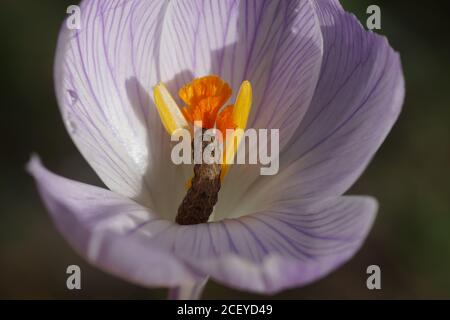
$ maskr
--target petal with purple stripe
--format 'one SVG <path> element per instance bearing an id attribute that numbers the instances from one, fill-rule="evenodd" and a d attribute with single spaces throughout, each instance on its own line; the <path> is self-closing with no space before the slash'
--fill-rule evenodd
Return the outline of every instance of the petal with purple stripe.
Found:
<path id="1" fill-rule="evenodd" d="M 69 133 L 82 154 L 110 189 L 125 196 L 136 198 L 143 194 L 148 194 L 143 176 L 151 165 L 152 160 L 158 152 L 162 129 L 152 103 L 146 93 L 157 80 L 156 63 L 153 53 L 159 42 L 158 33 L 159 22 L 165 7 L 165 1 L 94 1 L 86 0 L 81 3 L 81 30 L 70 30 L 63 24 L 58 42 L 55 67 L 55 83 L 58 102 Z"/>
<path id="2" fill-rule="evenodd" d="M 142 232 L 136 236 L 135 230 L 139 230 L 141 226 L 152 224 L 154 234 L 163 232 L 169 223 L 168 221 L 160 220 L 148 209 L 143 207 L 131 200 L 107 190 L 70 180 L 56 175 L 46 170 L 37 158 L 33 158 L 28 165 L 28 170 L 35 179 L 40 193 L 46 205 L 57 228 L 75 250 L 93 264 L 102 269 L 134 283 L 151 287 L 172 287 L 195 282 L 199 280 L 198 274 L 188 267 L 178 258 L 164 248 L 145 241 L 155 235 Z"/>
<path id="3" fill-rule="evenodd" d="M 389 45 L 386 38 L 364 30 L 355 17 L 345 12 L 337 1 L 316 1 L 315 6 L 321 25 L 324 41 L 324 60 L 317 88 L 310 107 L 291 141 L 289 150 L 281 155 L 279 175 L 269 179 L 263 178 L 253 186 L 254 193 L 250 192 L 248 198 L 257 203 L 259 201 L 250 195 L 258 194 L 259 200 L 273 199 L 284 192 L 296 197 L 316 197 L 341 195 L 351 186 L 364 170 L 394 124 L 400 112 L 404 97 L 404 81 L 399 56 Z"/>
<path id="4" fill-rule="evenodd" d="M 161 35 L 160 59 L 161 79 L 167 83 L 171 92 L 176 92 L 185 83 L 196 77 L 212 74 L 218 74 L 231 85 L 234 95 L 231 99 L 232 103 L 243 80 L 249 80 L 253 89 L 253 102 L 248 124 L 248 128 L 280 129 L 280 144 L 282 149 L 298 126 L 309 105 L 316 86 L 322 59 L 322 39 L 319 24 L 312 5 L 310 1 L 271 1 L 259 0 L 237 1 L 196 1 L 170 1 Z M 255 166 L 232 166 L 222 187 L 221 196 L 216 211 L 219 217 L 232 210 L 232 205 L 259 175 L 259 168 Z"/>
<path id="5" fill-rule="evenodd" d="M 280 199 L 265 209 L 242 218 L 197 225 L 181 226 L 159 218 L 149 210 L 132 201 L 110 191 L 69 180 L 48 172 L 36 158 L 29 163 L 28 169 L 35 179 L 42 197 L 57 227 L 71 245 L 92 263 L 109 272 L 135 283 L 147 286 L 176 286 L 201 280 L 206 274 L 227 285 L 245 290 L 266 293 L 273 293 L 289 287 L 304 285 L 326 275 L 349 259 L 361 245 L 373 222 L 377 205 L 373 199 L 366 197 L 348 197 L 301 200 Z"/>
<path id="6" fill-rule="evenodd" d="M 322 57 L 322 40 L 319 25 L 310 1 L 278 1 L 258 0 L 236 1 L 216 1 L 195 0 L 191 1 L 170 1 L 162 30 L 160 54 L 161 80 L 169 83 L 169 88 L 174 92 L 193 78 L 210 74 L 217 74 L 231 85 L 235 98 L 242 81 L 248 80 L 252 83 L 254 100 L 248 127 L 261 128 L 277 128 L 282 130 L 281 135 L 286 143 L 298 125 L 306 110 L 312 97 L 318 78 Z"/>
<path id="7" fill-rule="evenodd" d="M 204 274 L 208 274 L 214 279 L 230 286 L 248 291 L 267 293 L 273 293 L 291 287 L 304 285 L 325 276 L 352 257 L 362 244 L 372 225 L 377 208 L 376 201 L 369 197 L 350 197 L 298 200 L 280 200 L 265 209 L 243 217 L 219 222 L 192 226 L 181 226 L 169 228 L 161 238 L 148 239 L 149 244 L 156 242 L 170 250 L 188 265 Z M 151 231 L 153 227 L 149 226 L 138 232 Z"/>

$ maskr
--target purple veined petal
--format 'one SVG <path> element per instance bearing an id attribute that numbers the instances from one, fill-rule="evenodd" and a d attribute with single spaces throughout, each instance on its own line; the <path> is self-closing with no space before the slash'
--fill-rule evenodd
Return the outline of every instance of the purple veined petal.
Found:
<path id="1" fill-rule="evenodd" d="M 309 1 L 267 1 L 263 0 L 233 1 L 170 1 L 161 35 L 160 61 L 162 81 L 167 82 L 171 92 L 177 92 L 182 85 L 196 77 L 212 74 L 217 74 L 230 84 L 234 94 L 229 103 L 233 103 L 239 88 L 243 80 L 250 80 L 253 90 L 253 103 L 248 125 L 249 128 L 280 129 L 280 148 L 284 146 L 298 126 L 310 103 L 319 75 L 322 57 L 322 39 L 319 24 L 312 5 Z M 220 199 L 216 211 L 218 218 L 231 210 L 234 202 L 260 174 L 258 166 L 232 166 L 230 171 L 222 187 Z"/>
<path id="2" fill-rule="evenodd" d="M 147 243 L 146 238 L 153 235 L 140 232 L 139 237 L 130 237 L 134 230 L 143 224 L 151 223 L 160 227 L 152 229 L 156 232 L 162 232 L 170 222 L 159 219 L 147 209 L 141 206 L 135 202 L 108 190 L 84 184 L 55 175 L 44 168 L 35 156 L 28 165 L 28 170 L 35 179 L 40 193 L 58 229 L 74 249 L 91 263 L 102 269 L 119 277 L 139 285 L 154 287 L 172 287 L 195 282 L 199 280 L 198 275 L 170 252 L 151 244 Z"/>
<path id="3" fill-rule="evenodd" d="M 92 263 L 104 270 L 134 283 L 148 287 L 163 286 L 172 287 L 198 281 L 209 275 L 214 279 L 235 288 L 263 293 L 273 293 L 289 287 L 303 285 L 323 277 L 349 259 L 361 245 L 373 222 L 377 205 L 373 199 L 366 197 L 348 197 L 300 200 L 280 199 L 270 207 L 242 218 L 213 223 L 183 226 L 157 218 L 151 211 L 132 201 L 110 191 L 66 179 L 48 172 L 35 157 L 28 165 L 28 169 L 35 179 L 42 197 L 58 229 L 75 249 Z"/>
<path id="4" fill-rule="evenodd" d="M 364 30 L 355 17 L 345 12 L 337 1 L 315 1 L 315 6 L 321 25 L 324 41 L 324 60 L 318 85 L 310 107 L 291 141 L 289 150 L 280 156 L 280 172 L 276 177 L 262 178 L 252 187 L 260 196 L 260 200 L 271 200 L 277 197 L 279 193 L 287 193 L 297 197 L 317 197 L 341 195 L 353 184 L 363 171 L 389 132 L 399 115 L 404 98 L 404 80 L 399 56 L 389 45 L 386 38 Z"/>
<path id="5" fill-rule="evenodd" d="M 175 92 L 194 77 L 216 73 L 231 85 L 234 95 L 230 102 L 232 103 L 243 80 L 250 80 L 253 90 L 253 105 L 248 127 L 257 128 L 279 128 L 284 132 L 280 134 L 286 141 L 297 127 L 311 100 L 318 78 L 322 57 L 322 40 L 319 25 L 312 6 L 308 1 L 273 1 L 267 0 L 227 1 L 215 1 L 196 0 L 192 1 L 171 1 L 167 10 L 161 36 L 160 64 L 162 81 L 168 81 L 170 89 Z"/>
<path id="6" fill-rule="evenodd" d="M 106 185 L 113 191 L 152 206 L 164 215 L 169 213 L 167 197 L 161 197 L 161 193 L 170 189 L 175 196 L 182 193 L 185 180 L 179 173 L 181 169 L 174 166 L 170 160 L 170 139 L 161 124 L 153 103 L 152 89 L 159 79 L 157 61 L 162 21 L 168 1 L 100 1 L 86 0 L 81 3 L 81 30 L 70 30 L 63 24 L 57 47 L 55 69 L 55 82 L 58 101 L 68 131 L 78 148 Z M 165 184 L 156 185 L 155 181 L 166 181 Z"/>
<path id="7" fill-rule="evenodd" d="M 360 26 L 331 1 L 314 2 L 315 12 L 310 1 L 183 2 L 179 1 L 86 1 L 82 3 L 82 30 L 76 31 L 62 30 L 58 46 L 55 71 L 58 100 L 69 132 L 83 154 L 112 192 L 74 182 L 49 173 L 35 160 L 28 167 L 38 182 L 40 191 L 59 229 L 77 250 L 98 266 L 131 281 L 148 286 L 173 286 L 198 280 L 207 274 L 228 285 L 252 291 L 271 293 L 292 286 L 306 284 L 323 276 L 351 257 L 361 244 L 373 220 L 377 205 L 369 198 L 357 197 L 299 200 L 301 196 L 338 196 L 356 179 L 395 121 L 403 98 L 403 80 L 398 58 L 381 38 L 363 32 Z M 184 191 L 183 170 L 173 167 L 168 157 L 168 140 L 147 92 L 157 80 L 169 81 L 171 90 L 207 69 L 224 77 L 236 92 L 239 82 L 247 78 L 254 84 L 255 106 L 249 125 L 258 128 L 273 128 L 283 125 L 282 144 L 293 134 L 292 147 L 283 155 L 283 173 L 267 182 L 251 185 L 260 193 L 243 195 L 255 178 L 255 171 L 231 171 L 216 210 L 224 213 L 244 195 L 240 205 L 246 208 L 260 195 L 270 201 L 260 201 L 258 212 L 243 218 L 192 226 L 180 226 L 152 215 L 149 210 L 126 197 L 142 201 L 141 197 L 151 195 L 146 204 L 166 218 L 175 213 Z M 307 111 L 321 63 L 322 73 L 311 106 Z M 306 67 L 300 63 L 296 69 L 288 63 L 300 57 L 311 63 Z M 322 35 L 318 26 L 320 20 L 325 43 L 325 57 L 322 64 Z M 203 55 L 209 51 L 220 53 L 209 60 Z M 263 188 L 279 192 L 269 198 Z M 292 83 L 305 88 L 301 96 Z M 223 37 L 210 35 L 220 31 Z M 268 88 L 286 89 L 272 92 Z M 183 33 L 182 42 L 175 38 Z M 294 200 L 283 199 L 282 194 Z M 268 85 L 276 82 L 278 87 Z"/>
<path id="8" fill-rule="evenodd" d="M 322 278 L 351 258 L 360 247 L 372 225 L 377 208 L 377 202 L 369 197 L 341 197 L 337 198 L 298 200 L 280 200 L 271 207 L 256 213 L 236 219 L 224 220 L 220 222 L 181 227 L 167 231 L 163 237 L 155 240 L 168 247 L 173 248 L 174 254 L 184 260 L 188 265 L 202 273 L 208 274 L 214 279 L 226 285 L 248 291 L 270 294 L 290 287 L 301 286 Z"/>

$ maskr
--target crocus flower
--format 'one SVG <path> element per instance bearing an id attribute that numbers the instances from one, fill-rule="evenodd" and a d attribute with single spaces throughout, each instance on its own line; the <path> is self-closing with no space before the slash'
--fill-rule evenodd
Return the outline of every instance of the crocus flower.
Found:
<path id="1" fill-rule="evenodd" d="M 231 287 L 253 292 L 272 294 L 286 288 L 308 284 L 325 276 L 351 258 L 362 244 L 373 222 L 378 204 L 372 197 L 343 195 L 361 174 L 397 119 L 404 97 L 404 83 L 399 56 L 391 48 L 385 38 L 365 30 L 353 16 L 345 12 L 336 0 L 247 1 L 165 0 L 104 1 L 86 0 L 81 3 L 81 30 L 70 30 L 63 24 L 58 43 L 55 67 L 55 81 L 58 103 L 69 134 L 82 154 L 108 188 L 101 188 L 63 178 L 45 169 L 37 157 L 32 158 L 27 168 L 34 177 L 40 193 L 58 229 L 75 250 L 97 267 L 142 286 L 172 288 L 173 298 L 197 297 L 208 277 Z M 231 165 L 223 180 L 213 215 L 208 222 L 183 225 L 174 222 L 178 207 L 186 193 L 186 182 L 192 177 L 192 166 L 173 164 L 170 158 L 171 141 L 154 101 L 153 90 L 163 83 L 174 103 L 171 108 L 186 105 L 174 95 L 193 79 L 217 74 L 232 90 L 226 95 L 233 104 L 243 82 L 251 84 L 253 98 L 246 128 L 280 129 L 280 170 L 276 176 L 261 176 L 256 165 Z M 183 123 L 196 112 L 183 109 L 179 120 Z M 210 115 L 211 124 L 219 118 L 218 112 Z"/>

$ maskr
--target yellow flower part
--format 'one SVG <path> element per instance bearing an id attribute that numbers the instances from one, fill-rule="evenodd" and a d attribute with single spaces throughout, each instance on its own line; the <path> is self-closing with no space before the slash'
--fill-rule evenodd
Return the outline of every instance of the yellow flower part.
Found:
<path id="1" fill-rule="evenodd" d="M 215 75 L 211 75 L 195 79 L 182 87 L 179 91 L 179 96 L 186 105 L 180 110 L 175 101 L 170 94 L 164 84 L 160 83 L 154 88 L 154 101 L 163 124 L 169 134 L 173 134 L 178 128 L 189 128 L 189 123 L 201 122 L 203 128 L 208 129 L 216 127 L 221 132 L 224 139 L 224 149 L 222 171 L 221 176 L 223 180 L 228 170 L 228 166 L 233 160 L 239 145 L 241 138 L 239 131 L 235 131 L 227 138 L 227 129 L 238 129 L 245 130 L 252 103 L 252 89 L 249 81 L 244 81 L 240 88 L 235 104 L 222 108 L 227 101 L 232 96 L 232 91 L 229 85 L 219 77 Z"/>
<path id="2" fill-rule="evenodd" d="M 225 116 L 227 124 L 228 123 L 232 122 L 234 125 L 233 129 L 235 129 L 232 135 L 226 137 L 221 176 L 223 180 L 229 168 L 229 165 L 233 160 L 240 143 L 242 136 L 240 130 L 245 130 L 252 103 L 252 89 L 249 81 L 244 81 L 241 86 L 234 106 L 223 110 L 228 113 Z M 223 128 L 221 133 L 225 134 Z"/>
<path id="3" fill-rule="evenodd" d="M 162 123 L 169 134 L 172 135 L 177 129 L 184 128 L 189 128 L 189 125 L 186 120 L 175 101 L 166 87 L 163 83 L 160 83 L 154 87 L 154 101 L 158 112 L 161 119 Z"/>

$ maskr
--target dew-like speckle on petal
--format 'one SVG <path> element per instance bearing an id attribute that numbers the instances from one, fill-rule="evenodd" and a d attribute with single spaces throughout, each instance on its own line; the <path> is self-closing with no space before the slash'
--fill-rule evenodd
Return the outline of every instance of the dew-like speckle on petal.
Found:
<path id="1" fill-rule="evenodd" d="M 71 104 L 72 105 L 73 105 L 77 102 L 79 98 L 77 93 L 75 91 L 71 90 L 67 90 L 68 93 L 70 98 Z"/>

